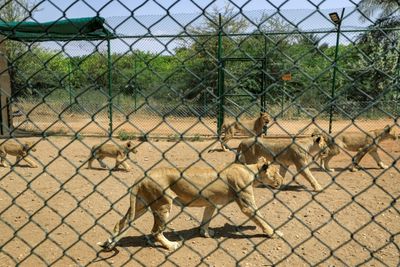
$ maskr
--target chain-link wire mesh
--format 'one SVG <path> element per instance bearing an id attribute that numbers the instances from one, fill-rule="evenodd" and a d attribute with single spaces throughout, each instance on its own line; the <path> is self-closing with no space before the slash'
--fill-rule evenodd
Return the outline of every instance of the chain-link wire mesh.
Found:
<path id="1" fill-rule="evenodd" d="M 81 0 L 64 7 L 49 0 L 34 2 L 20 0 L 0 2 L 1 55 L 0 60 L 1 109 L 0 174 L 0 266 L 84 265 L 141 266 L 177 265 L 182 266 L 223 265 L 258 266 L 318 265 L 325 266 L 399 266 L 400 248 L 399 95 L 399 23 L 397 6 L 378 2 L 375 6 L 351 1 L 345 9 L 325 9 L 306 0 L 308 9 L 292 9 L 290 0 L 277 5 L 272 1 L 264 2 L 272 9 L 262 10 L 259 1 L 212 1 L 206 5 L 197 1 L 176 1 L 168 7 L 158 1 L 144 1 L 139 5 L 117 0 L 111 0 L 101 5 Z M 127 15 L 94 19 L 103 23 L 92 32 L 67 15 L 77 5 L 98 14 L 112 7 Z M 60 18 L 49 24 L 40 24 L 35 11 L 42 8 L 42 12 L 61 12 Z M 180 5 L 189 5 L 198 12 L 189 13 L 175 12 Z M 162 10 L 159 15 L 139 15 L 152 8 Z M 39 29 L 38 35 L 25 30 L 33 26 Z M 257 4 L 259 10 L 250 10 Z"/>

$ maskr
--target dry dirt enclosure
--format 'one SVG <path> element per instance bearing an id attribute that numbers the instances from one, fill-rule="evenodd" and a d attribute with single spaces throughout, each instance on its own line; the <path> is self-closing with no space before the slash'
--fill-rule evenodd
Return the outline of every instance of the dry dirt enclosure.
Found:
<path id="1" fill-rule="evenodd" d="M 162 141 L 138 142 L 136 161 L 131 172 L 85 169 L 90 146 L 106 139 L 88 137 L 78 141 L 65 137 L 50 137 L 37 143 L 37 151 L 33 154 L 43 167 L 34 169 L 18 166 L 13 169 L 0 168 L 0 247 L 0 266 L 13 266 L 18 263 L 22 266 L 72 266 L 83 265 L 106 266 L 171 265 L 188 266 L 231 266 L 237 263 L 241 266 L 302 266 L 306 265 L 337 266 L 354 265 L 377 266 L 399 266 L 400 226 L 400 174 L 399 169 L 400 143 L 390 141 L 383 143 L 380 153 L 385 163 L 396 163 L 388 170 L 379 170 L 369 155 L 360 162 L 365 169 L 355 173 L 349 172 L 346 168 L 351 162 L 350 156 L 343 153 L 330 164 L 339 171 L 329 174 L 312 165 L 314 175 L 325 189 L 319 194 L 308 191 L 311 187 L 305 179 L 287 174 L 285 178 L 286 187 L 278 191 L 260 187 L 255 190 L 256 201 L 267 222 L 284 233 L 284 238 L 268 239 L 243 215 L 235 203 L 221 208 L 210 224 L 216 231 L 215 238 L 201 238 L 197 230 L 203 209 L 173 207 L 166 236 L 173 240 L 182 240 L 183 246 L 173 253 L 151 245 L 146 241 L 152 225 L 152 215 L 148 213 L 139 219 L 120 242 L 116 251 L 99 253 L 96 243 L 109 237 L 109 233 L 128 207 L 128 187 L 149 168 L 173 164 L 182 168 L 194 164 L 222 168 L 233 161 L 235 153 L 229 152 L 206 153 L 212 141 L 192 142 L 170 142 Z M 237 140 L 230 143 L 233 147 L 238 144 Z M 111 160 L 105 160 L 108 165 L 114 164 Z M 28 140 L 40 140 L 35 137 Z"/>
<path id="2" fill-rule="evenodd" d="M 204 117 L 182 117 L 166 116 L 165 118 L 148 114 L 135 114 L 129 116 L 129 120 L 124 117 L 119 117 L 113 118 L 113 127 L 114 133 L 124 132 L 142 135 L 145 133 L 150 136 L 173 136 L 177 135 L 192 136 L 216 136 L 217 132 L 217 123 L 216 118 Z M 109 128 L 109 120 L 106 116 L 100 117 L 82 116 L 78 114 L 71 114 L 60 119 L 58 116 L 44 113 L 37 114 L 33 111 L 28 120 L 22 116 L 14 119 L 14 127 L 27 132 L 38 133 L 47 132 L 59 134 L 64 134 L 68 133 L 73 134 L 78 133 L 88 135 L 96 135 L 107 136 Z M 329 120 L 319 119 L 285 120 L 280 118 L 275 121 L 271 121 L 268 126 L 268 136 L 286 136 L 310 133 L 316 126 L 328 132 L 329 124 Z M 393 119 L 390 118 L 382 119 L 368 120 L 361 119 L 349 120 L 334 120 L 332 126 L 333 132 L 338 133 L 344 131 L 355 132 L 361 129 L 367 131 L 385 127 L 387 125 L 393 125 Z"/>

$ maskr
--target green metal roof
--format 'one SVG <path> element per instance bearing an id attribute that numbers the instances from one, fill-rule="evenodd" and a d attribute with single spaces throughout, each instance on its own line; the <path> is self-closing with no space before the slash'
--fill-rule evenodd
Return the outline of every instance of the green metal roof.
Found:
<path id="1" fill-rule="evenodd" d="M 104 27 L 105 18 L 100 17 L 91 17 L 87 18 L 81 18 L 69 19 L 47 22 L 42 23 L 36 22 L 0 22 L 0 34 L 5 36 L 9 39 L 30 42 L 53 41 L 89 40 L 100 40 L 108 38 L 114 38 L 114 35 Z"/>

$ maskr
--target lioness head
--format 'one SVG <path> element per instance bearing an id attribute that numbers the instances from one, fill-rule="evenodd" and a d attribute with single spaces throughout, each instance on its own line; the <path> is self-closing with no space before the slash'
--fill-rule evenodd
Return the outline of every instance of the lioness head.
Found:
<path id="1" fill-rule="evenodd" d="M 264 124 L 268 124 L 269 123 L 271 118 L 270 117 L 268 113 L 264 112 L 260 112 L 260 118 L 263 120 Z"/>
<path id="2" fill-rule="evenodd" d="M 325 158 L 329 154 L 330 146 L 334 144 L 334 141 L 332 137 L 326 133 L 317 128 L 315 128 L 312 133 L 311 136 L 313 139 L 315 149 L 312 150 L 317 151 L 319 150 L 321 158 Z"/>
<path id="3" fill-rule="evenodd" d="M 329 147 L 327 146 L 327 142 L 323 135 L 317 135 L 313 134 L 312 136 L 313 144 L 309 152 L 314 153 L 312 152 L 317 152 L 323 158 L 327 157 L 327 156 L 329 152 Z"/>
<path id="4" fill-rule="evenodd" d="M 399 138 L 399 134 L 395 129 L 395 127 L 391 127 L 390 125 L 386 125 L 384 129 L 382 138 L 384 139 L 388 139 L 397 140 Z"/>
<path id="5" fill-rule="evenodd" d="M 29 151 L 35 152 L 36 150 L 36 148 L 34 146 L 34 142 L 30 142 L 28 141 L 24 143 L 23 146 L 23 150 L 26 151 L 31 150 Z"/>
<path id="6" fill-rule="evenodd" d="M 136 153 L 137 151 L 133 143 L 134 142 L 128 141 L 125 145 L 126 150 L 129 152 Z"/>
<path id="7" fill-rule="evenodd" d="M 329 137 L 323 133 L 317 134 L 315 132 L 310 136 L 312 136 L 314 144 L 315 145 L 317 145 L 320 149 L 324 149 L 327 145 L 327 141 L 329 140 L 325 140 Z"/>
<path id="8" fill-rule="evenodd" d="M 258 160 L 257 165 L 259 171 L 259 175 L 261 182 L 265 184 L 274 188 L 278 188 L 282 185 L 283 181 L 283 177 L 280 175 L 279 170 L 276 166 L 272 166 L 268 160 L 268 163 L 264 157 L 260 157 Z"/>

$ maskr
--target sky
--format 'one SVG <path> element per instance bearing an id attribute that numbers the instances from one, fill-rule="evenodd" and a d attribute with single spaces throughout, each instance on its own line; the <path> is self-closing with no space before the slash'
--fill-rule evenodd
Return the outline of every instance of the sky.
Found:
<path id="1" fill-rule="evenodd" d="M 179 0 L 181 1 L 171 0 L 144 1 L 126 0 L 113 1 L 105 0 L 86 0 L 82 1 L 76 0 L 40 0 L 37 8 L 40 10 L 34 14 L 34 18 L 39 21 L 45 21 L 56 20 L 64 16 L 63 12 L 66 11 L 64 15 L 71 18 L 82 17 L 87 17 L 94 16 L 98 14 L 103 17 L 118 16 L 130 16 L 133 10 L 135 15 L 146 15 L 165 14 L 167 8 L 172 14 L 187 13 L 199 13 L 203 9 L 211 10 L 210 3 L 215 3 L 218 7 L 222 7 L 227 1 L 221 0 L 212 1 L 206 0 Z M 316 9 L 316 5 L 321 9 L 340 9 L 343 7 L 354 7 L 354 4 L 347 0 L 291 0 L 287 1 L 281 0 L 270 0 L 269 2 L 265 0 L 230 0 L 245 10 L 254 10 L 275 9 L 279 7 L 283 9 Z M 196 2 L 197 6 L 192 3 Z"/>
<path id="2" fill-rule="evenodd" d="M 124 0 L 115 1 L 103 0 L 37 0 L 37 11 L 33 13 L 33 19 L 40 22 L 58 20 L 64 17 L 72 18 L 89 17 L 99 15 L 108 19 L 107 24 L 119 34 L 139 36 L 145 35 L 150 30 L 153 35 L 175 35 L 183 31 L 182 25 L 186 25 L 204 9 L 211 12 L 216 5 L 220 9 L 229 2 L 225 0 L 150 0 L 146 1 Z M 336 11 L 340 14 L 341 9 L 346 7 L 346 14 L 350 16 L 343 21 L 343 28 L 361 24 L 358 13 L 351 14 L 351 10 L 354 10 L 354 3 L 347 0 L 268 0 L 231 0 L 231 6 L 237 5 L 254 18 L 263 14 L 252 11 L 269 10 L 273 13 L 279 8 L 284 15 L 292 22 L 297 23 L 302 30 L 329 29 L 335 28 L 328 18 L 328 12 Z M 170 52 L 179 44 L 175 42 L 169 42 L 171 39 L 147 39 L 143 38 L 138 40 L 134 39 L 116 40 L 112 41 L 112 52 L 119 52 L 134 49 L 138 49 L 157 53 L 164 50 L 168 46 Z M 77 46 L 75 50 L 71 44 L 71 54 L 90 53 L 94 48 L 92 44 L 87 47 L 88 51 L 85 52 L 86 46 Z M 330 44 L 335 44 L 335 35 L 331 34 L 323 38 L 323 42 Z M 165 17 L 162 21 L 153 25 L 154 21 L 158 21 L 168 11 L 173 15 Z M 195 23 L 202 23 L 202 19 L 197 19 Z M 341 43 L 346 42 L 346 38 L 342 38 Z M 181 25 L 177 24 L 174 20 L 180 21 Z M 167 50 L 162 54 L 170 54 Z M 318 8 L 322 12 L 315 12 Z"/>

